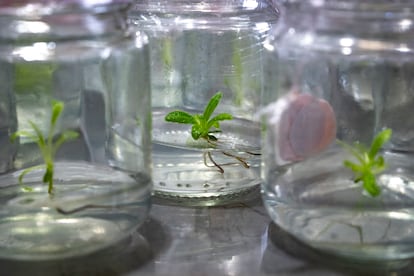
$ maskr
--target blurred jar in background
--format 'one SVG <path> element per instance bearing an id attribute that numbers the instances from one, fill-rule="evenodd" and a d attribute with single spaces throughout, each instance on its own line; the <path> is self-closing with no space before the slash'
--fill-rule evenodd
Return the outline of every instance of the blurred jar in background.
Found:
<path id="1" fill-rule="evenodd" d="M 149 66 L 149 54 L 146 36 L 127 29 L 126 14 L 129 2 L 120 0 L 104 1 L 100 0 L 42 1 L 0 1 L 0 105 L 0 171 L 0 204 L 0 256 L 6 258 L 29 259 L 52 259 L 84 254 L 100 249 L 124 238 L 145 220 L 148 211 L 151 188 L 151 134 Z"/>
<path id="2" fill-rule="evenodd" d="M 262 84 L 262 44 L 272 24 L 277 20 L 278 12 L 270 2 L 259 0 L 230 1 L 226 0 L 204 1 L 188 0 L 148 1 L 136 1 L 129 14 L 130 20 L 137 30 L 145 31 L 149 37 L 151 52 L 151 66 L 152 82 L 154 187 L 155 195 L 187 204 L 206 205 L 217 205 L 236 199 L 249 192 L 260 184 L 260 136 L 259 124 L 252 120 L 259 104 Z M 187 117 L 187 119 L 173 116 L 166 120 L 166 115 L 175 111 L 186 112 L 173 114 Z M 215 103 L 209 114 L 204 113 L 211 99 Z"/>
<path id="3" fill-rule="evenodd" d="M 413 33 L 414 6 L 411 1 L 345 1 L 287 0 L 282 2 L 281 19 L 266 43 L 263 106 L 263 174 L 265 181 L 263 188 L 263 197 L 269 214 L 278 225 L 298 238 L 316 248 L 357 260 L 397 260 L 414 256 L 414 241 L 412 233 L 414 229 L 414 168 L 413 164 L 414 140 L 414 120 L 412 120 L 414 107 L 414 89 L 412 76 L 414 71 Z"/>

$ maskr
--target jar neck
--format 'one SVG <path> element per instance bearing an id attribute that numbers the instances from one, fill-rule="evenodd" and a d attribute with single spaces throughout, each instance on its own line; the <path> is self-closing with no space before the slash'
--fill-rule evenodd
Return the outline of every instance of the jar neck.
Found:
<path id="1" fill-rule="evenodd" d="M 299 28 L 312 29 L 319 31 L 327 31 L 360 34 L 371 36 L 386 36 L 392 34 L 401 34 L 414 32 L 414 2 L 410 0 L 403 0 L 396 2 L 384 0 L 367 0 L 363 1 L 355 0 L 341 0 L 337 1 L 331 0 L 284 0 L 281 5 L 282 13 L 282 21 L 288 24 Z"/>
<path id="2" fill-rule="evenodd" d="M 167 29 L 173 26 L 183 29 L 207 29 L 211 28 L 226 29 L 236 28 L 238 29 L 249 28 L 261 22 L 270 23 L 276 22 L 278 18 L 279 12 L 271 0 L 211 0 L 207 1 L 193 0 L 144 0 L 135 3 L 128 14 L 133 24 L 138 25 L 144 29 L 147 27 L 153 30 L 154 28 Z"/>
<path id="3" fill-rule="evenodd" d="M 15 43 L 24 43 L 34 41 L 53 41 L 77 39 L 96 37 L 109 36 L 123 33 L 126 28 L 126 14 L 128 6 L 127 2 L 116 2 L 112 3 L 86 6 L 74 0 L 70 1 L 50 1 L 50 3 L 44 4 L 40 3 L 28 4 L 17 6 L 0 6 L 0 41 L 7 41 Z"/>
<path id="4" fill-rule="evenodd" d="M 271 0 L 211 0 L 207 1 L 193 0 L 141 0 L 134 3 L 135 10 L 140 11 L 156 12 L 180 14 L 201 12 L 206 14 L 211 13 L 229 14 L 243 12 L 249 12 L 258 11 L 272 7 L 275 9 L 275 6 Z"/>

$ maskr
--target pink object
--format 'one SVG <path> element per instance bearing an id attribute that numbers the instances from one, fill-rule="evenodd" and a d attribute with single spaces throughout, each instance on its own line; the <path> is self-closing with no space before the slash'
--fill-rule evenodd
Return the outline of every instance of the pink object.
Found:
<path id="1" fill-rule="evenodd" d="M 318 153 L 327 148 L 334 140 L 336 136 L 336 123 L 335 114 L 332 108 L 328 102 L 322 99 L 317 98 L 309 94 L 301 94 L 297 92 L 292 92 L 284 97 L 266 107 L 265 112 L 267 114 L 268 128 L 273 127 L 273 142 L 277 148 L 276 152 L 277 156 L 276 158 L 278 163 L 284 163 L 292 161 L 299 161 L 305 158 Z"/>

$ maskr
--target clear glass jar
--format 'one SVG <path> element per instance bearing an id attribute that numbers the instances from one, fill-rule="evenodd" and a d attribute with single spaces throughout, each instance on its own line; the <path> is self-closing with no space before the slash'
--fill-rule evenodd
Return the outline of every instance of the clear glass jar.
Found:
<path id="1" fill-rule="evenodd" d="M 0 6 L 0 134 L 1 147 L 0 158 L 0 257 L 18 259 L 53 259 L 85 254 L 107 246 L 124 238 L 143 222 L 148 213 L 151 190 L 151 143 L 150 132 L 151 122 L 148 42 L 146 36 L 128 30 L 126 22 L 127 2 L 119 0 L 105 1 L 97 0 L 39 1 L 3 1 Z"/>
<path id="2" fill-rule="evenodd" d="M 414 155 L 414 120 L 410 120 L 414 107 L 414 90 L 412 74 L 414 69 L 414 43 L 413 36 L 414 4 L 410 1 L 349 0 L 345 1 L 321 0 L 291 1 L 282 1 L 281 20 L 266 43 L 263 106 L 263 176 L 265 180 L 263 195 L 266 207 L 275 222 L 298 238 L 314 247 L 336 254 L 360 260 L 396 260 L 414 256 Z"/>
<path id="3" fill-rule="evenodd" d="M 129 16 L 132 23 L 139 30 L 145 31 L 149 37 L 151 52 L 151 73 L 152 79 L 154 190 L 157 196 L 193 205 L 216 205 L 235 199 L 251 190 L 260 183 L 260 143 L 259 124 L 252 120 L 260 101 L 262 74 L 262 44 L 270 28 L 271 23 L 276 21 L 278 12 L 265 0 L 242 1 L 228 0 L 202 1 L 196 0 L 167 0 L 159 1 L 148 0 L 135 2 Z M 219 92 L 223 93 L 210 119 L 220 113 L 232 114 L 232 119 L 220 120 L 218 125 L 208 127 L 204 125 L 204 134 L 211 131 L 208 135 L 192 136 L 192 121 L 182 124 L 166 121 L 166 115 L 174 110 L 184 111 L 192 116 L 203 113 L 211 98 Z"/>

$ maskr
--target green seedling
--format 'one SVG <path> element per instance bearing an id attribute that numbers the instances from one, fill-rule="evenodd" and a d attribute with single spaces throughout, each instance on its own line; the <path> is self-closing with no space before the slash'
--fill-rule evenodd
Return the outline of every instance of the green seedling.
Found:
<path id="1" fill-rule="evenodd" d="M 50 63 L 16 63 L 14 69 L 14 78 L 15 76 L 14 89 L 18 94 L 26 93 L 50 93 L 52 89 L 53 78 L 53 74 L 57 68 L 56 64 Z"/>
<path id="2" fill-rule="evenodd" d="M 38 166 L 34 166 L 23 170 L 19 176 L 19 183 L 23 185 L 23 178 L 27 173 L 40 168 L 44 168 L 45 172 L 43 176 L 43 183 L 48 184 L 48 193 L 53 194 L 54 161 L 54 158 L 57 151 L 64 142 L 78 138 L 79 133 L 71 130 L 67 130 L 62 133 L 54 140 L 56 124 L 64 108 L 64 103 L 59 101 L 52 101 L 52 110 L 48 135 L 45 137 L 37 125 L 33 122 L 29 120 L 29 124 L 30 124 L 34 132 L 26 131 L 17 131 L 10 136 L 12 142 L 16 140 L 16 138 L 21 137 L 28 138 L 37 144 L 43 158 L 44 164 Z M 31 188 L 24 186 L 23 189 L 27 191 L 31 191 Z"/>
<path id="3" fill-rule="evenodd" d="M 374 139 L 370 147 L 369 148 L 357 142 L 352 145 L 350 145 L 340 141 L 338 143 L 345 148 L 357 159 L 358 163 L 352 162 L 348 160 L 343 161 L 344 166 L 350 169 L 354 172 L 354 183 L 362 182 L 363 187 L 370 195 L 374 197 L 378 196 L 381 192 L 376 180 L 376 175 L 384 170 L 388 166 L 385 162 L 384 157 L 378 154 L 384 144 L 390 140 L 392 133 L 392 129 L 383 129 Z"/>
<path id="4" fill-rule="evenodd" d="M 166 38 L 162 40 L 162 59 L 167 70 L 168 71 L 172 71 L 173 59 L 172 42 L 170 38 Z"/>
<path id="5" fill-rule="evenodd" d="M 191 130 L 191 135 L 194 140 L 204 139 L 210 146 L 215 147 L 219 141 L 215 134 L 223 131 L 220 128 L 220 122 L 226 120 L 232 120 L 233 116 L 228 113 L 220 113 L 212 117 L 212 116 L 222 97 L 222 92 L 217 92 L 209 101 L 202 114 L 197 114 L 193 115 L 181 110 L 172 111 L 165 116 L 166 121 L 175 123 L 188 124 L 192 125 Z M 224 173 L 222 166 L 235 164 L 234 163 L 218 164 L 213 158 L 211 151 L 205 151 L 203 154 L 204 164 L 209 167 L 215 167 L 222 173 Z M 244 158 L 227 151 L 221 151 L 221 153 L 228 157 L 236 159 L 238 163 L 242 164 L 246 168 L 250 168 Z M 213 165 L 209 165 L 207 160 L 211 161 Z M 255 155 L 257 154 L 246 152 Z"/>
<path id="6" fill-rule="evenodd" d="M 215 116 L 210 119 L 210 118 L 218 105 L 222 97 L 222 93 L 218 92 L 210 99 L 207 105 L 204 110 L 203 114 L 198 114 L 192 115 L 184 111 L 179 110 L 168 113 L 165 117 L 165 121 L 186 124 L 192 124 L 191 133 L 192 137 L 195 141 L 201 138 L 210 141 L 217 141 L 217 137 L 213 135 L 216 133 L 221 132 L 220 127 L 220 121 L 233 119 L 232 115 L 227 113 L 221 113 Z"/>

